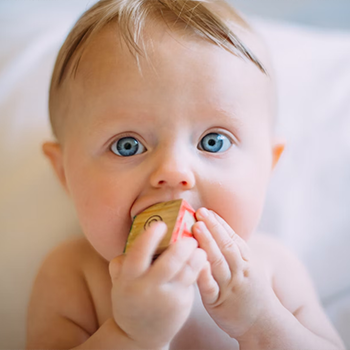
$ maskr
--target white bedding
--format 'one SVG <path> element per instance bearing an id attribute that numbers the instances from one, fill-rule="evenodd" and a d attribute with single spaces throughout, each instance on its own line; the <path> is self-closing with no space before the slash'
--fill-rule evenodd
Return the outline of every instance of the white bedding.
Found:
<path id="1" fill-rule="evenodd" d="M 280 120 L 278 129 L 287 140 L 287 148 L 275 172 L 268 195 L 266 208 L 260 227 L 277 236 L 298 254 L 308 268 L 328 314 L 350 349 L 350 112 L 350 33 L 320 30 L 289 24 L 254 19 L 254 23 L 261 31 L 271 49 L 276 68 L 280 98 Z M 37 7 L 34 20 L 32 7 L 39 4 L 40 0 L 29 1 L 0 2 L 0 213 L 0 349 L 18 349 L 24 346 L 26 308 L 33 278 L 42 259 L 52 247 L 66 238 L 81 232 L 72 206 L 55 179 L 47 161 L 41 155 L 40 143 L 50 137 L 47 110 L 48 85 L 56 54 L 68 30 L 77 16 L 93 0 L 55 2 L 55 6 Z"/>

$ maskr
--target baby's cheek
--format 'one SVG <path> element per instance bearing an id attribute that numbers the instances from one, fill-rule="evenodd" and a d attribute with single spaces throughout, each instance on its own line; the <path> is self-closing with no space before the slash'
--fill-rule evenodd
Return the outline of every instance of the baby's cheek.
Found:
<path id="1" fill-rule="evenodd" d="M 226 221 L 239 236 L 246 240 L 249 238 L 255 229 L 259 221 L 260 217 L 260 207 L 256 201 L 250 201 L 248 197 L 241 194 L 234 193 L 236 195 L 231 197 L 230 204 L 221 210 L 223 219 Z"/>
<path id="2" fill-rule="evenodd" d="M 211 191 L 211 196 L 208 193 L 207 206 L 221 216 L 232 228 L 236 233 L 246 240 L 249 238 L 256 228 L 260 220 L 264 201 L 264 192 L 260 186 L 247 186 L 243 184 L 246 181 L 235 181 L 232 178 L 231 182 L 231 186 L 226 186 L 222 187 L 216 186 L 216 188 Z"/>
<path id="3" fill-rule="evenodd" d="M 93 246 L 105 259 L 110 260 L 118 255 L 122 254 L 126 243 L 131 224 L 128 213 L 125 209 L 117 207 L 113 208 L 101 205 L 102 206 L 97 207 L 94 213 L 94 217 L 89 218 L 90 226 L 86 229 L 85 234 L 87 238 Z"/>
<path id="4" fill-rule="evenodd" d="M 84 234 L 90 243 L 102 257 L 108 260 L 112 259 L 123 252 L 131 224 L 131 220 L 129 212 L 129 207 L 126 202 L 126 199 L 111 191 L 100 187 L 95 187 L 90 186 L 89 190 L 76 194 L 74 199 L 79 221 L 81 225 Z"/>

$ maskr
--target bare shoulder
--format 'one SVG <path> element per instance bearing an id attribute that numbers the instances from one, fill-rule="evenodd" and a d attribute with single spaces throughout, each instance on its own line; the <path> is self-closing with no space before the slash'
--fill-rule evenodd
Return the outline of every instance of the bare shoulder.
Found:
<path id="1" fill-rule="evenodd" d="M 73 347 L 85 341 L 98 328 L 93 303 L 85 275 L 86 269 L 91 260 L 98 259 L 97 254 L 83 236 L 62 243 L 47 255 L 40 268 L 35 280 L 28 309 L 27 326 L 27 348 L 34 348 Z"/>
<path id="2" fill-rule="evenodd" d="M 341 340 L 325 313 L 313 282 L 305 266 L 295 253 L 290 250 L 277 239 L 267 234 L 259 233 L 249 241 L 249 245 L 254 255 L 257 255 L 266 265 L 270 271 L 272 287 L 281 304 L 295 316 L 299 322 L 315 334 L 328 340 L 342 347 L 343 345 Z"/>

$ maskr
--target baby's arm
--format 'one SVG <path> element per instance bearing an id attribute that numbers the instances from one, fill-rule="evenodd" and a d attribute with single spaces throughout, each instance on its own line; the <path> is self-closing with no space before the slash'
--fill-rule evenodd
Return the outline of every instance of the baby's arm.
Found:
<path id="1" fill-rule="evenodd" d="M 309 278 L 301 263 L 290 253 L 277 243 L 270 247 L 270 252 L 266 252 L 268 244 L 259 243 L 255 250 L 239 237 L 225 221 L 211 210 L 206 217 L 201 215 L 201 209 L 196 215 L 201 222 L 196 223 L 194 227 L 194 234 L 200 245 L 207 253 L 210 266 L 203 270 L 198 281 L 198 285 L 201 292 L 203 302 L 208 312 L 217 324 L 228 334 L 239 342 L 240 349 L 259 350 L 269 349 L 308 350 L 312 349 L 325 350 L 335 350 L 344 349 L 342 342 L 327 319 L 319 303 Z M 273 284 L 269 279 L 261 267 L 262 260 L 257 258 L 258 254 L 264 251 L 265 256 L 274 256 L 273 264 L 279 267 L 273 275 Z"/>
<path id="2" fill-rule="evenodd" d="M 207 258 L 202 250 L 197 248 L 197 242 L 192 238 L 176 242 L 151 265 L 152 257 L 162 235 L 158 225 L 154 225 L 138 238 L 128 254 L 114 259 L 110 265 L 110 273 L 112 277 L 112 305 L 114 318 L 109 319 L 99 327 L 90 293 L 80 268 L 81 263 L 80 258 L 85 253 L 74 251 L 68 254 L 66 249 L 59 249 L 46 260 L 35 283 L 28 315 L 28 332 L 27 349 L 34 349 L 128 349 L 167 349 L 170 342 L 186 320 L 193 302 L 194 284 Z"/>
<path id="3" fill-rule="evenodd" d="M 277 297 L 274 304 L 274 308 L 271 308 L 271 314 L 267 315 L 263 323 L 252 328 L 250 332 L 241 340 L 240 344 L 242 349 L 271 349 L 275 348 L 282 349 L 309 349 L 328 350 L 345 349 L 345 346 L 325 314 L 308 273 L 300 261 L 287 249 L 272 239 L 268 240 L 267 244 L 265 238 L 265 244 L 261 244 L 257 241 L 257 248 L 260 249 L 268 244 L 270 252 L 266 253 L 274 257 L 276 267 L 273 279 L 273 289 Z M 257 340 L 266 346 L 257 345 Z"/>
<path id="4" fill-rule="evenodd" d="M 65 243 L 54 250 L 45 260 L 35 281 L 28 310 L 27 323 L 27 336 L 26 349 L 65 349 L 104 348 L 117 349 L 117 345 L 124 349 L 132 349 L 136 348 L 124 335 L 116 325 L 113 319 L 109 319 L 98 329 L 98 323 L 94 308 L 83 273 L 83 267 L 87 259 L 85 257 L 91 257 L 88 244 L 82 244 L 82 240 L 76 240 Z"/>

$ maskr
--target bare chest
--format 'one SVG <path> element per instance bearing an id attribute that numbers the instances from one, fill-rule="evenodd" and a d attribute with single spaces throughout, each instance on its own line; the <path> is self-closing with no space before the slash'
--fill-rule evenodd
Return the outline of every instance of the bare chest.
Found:
<path id="1" fill-rule="evenodd" d="M 216 349 L 225 350 L 238 350 L 239 346 L 236 340 L 229 337 L 225 332 L 221 330 L 211 318 L 203 306 L 197 287 L 195 293 L 195 299 L 190 316 L 180 331 L 171 343 L 170 350 L 198 350 L 212 350 Z"/>

